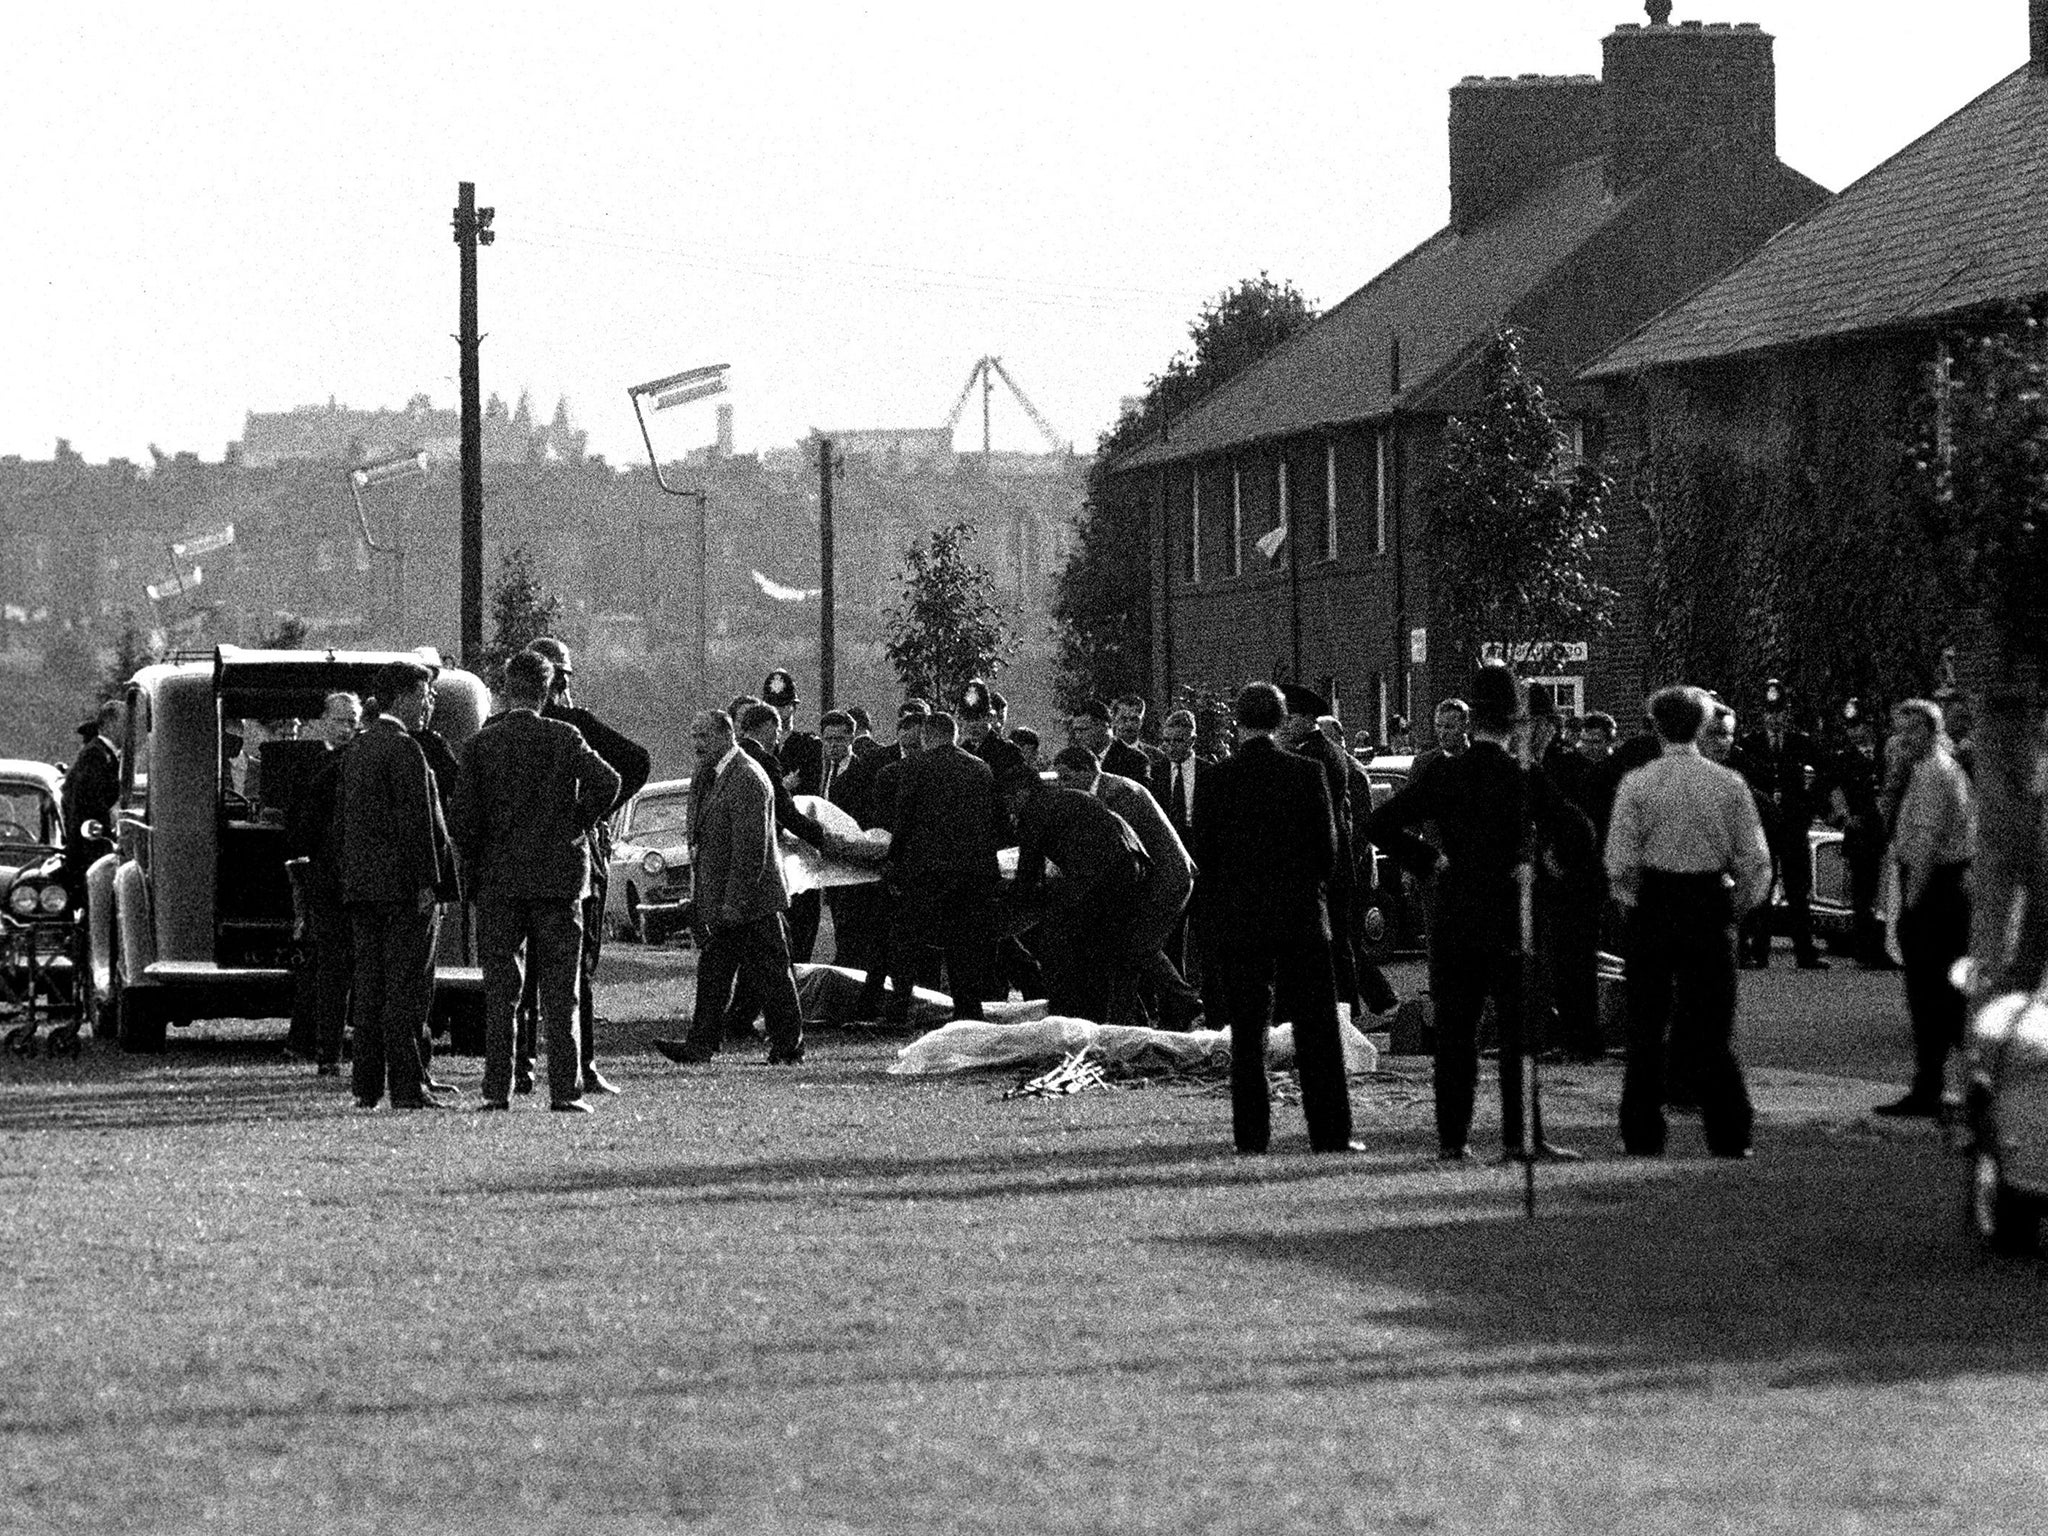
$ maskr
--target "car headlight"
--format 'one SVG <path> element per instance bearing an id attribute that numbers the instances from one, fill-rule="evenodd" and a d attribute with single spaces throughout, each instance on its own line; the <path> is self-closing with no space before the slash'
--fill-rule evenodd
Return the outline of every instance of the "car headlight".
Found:
<path id="1" fill-rule="evenodd" d="M 20 916 L 30 916 L 36 911 L 38 894 L 36 887 L 29 885 L 20 885 L 13 889 L 8 895 L 8 904 L 11 911 Z"/>
<path id="2" fill-rule="evenodd" d="M 51 883 L 42 889 L 39 902 L 42 911 L 49 915 L 59 915 L 65 911 L 69 903 L 69 896 L 65 887 L 58 883 Z"/>
<path id="3" fill-rule="evenodd" d="M 648 877 L 655 878 L 663 874 L 668 865 L 660 851 L 650 850 L 641 858 L 641 868 Z"/>

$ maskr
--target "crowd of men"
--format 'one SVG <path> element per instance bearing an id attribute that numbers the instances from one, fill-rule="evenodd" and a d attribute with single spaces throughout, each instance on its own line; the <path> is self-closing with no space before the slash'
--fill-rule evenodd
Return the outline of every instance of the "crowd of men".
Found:
<path id="1" fill-rule="evenodd" d="M 1352 1148 L 1340 1022 L 1398 1006 L 1355 921 L 1373 898 L 1377 847 L 1406 870 L 1427 925 L 1438 1150 L 1447 1161 L 1468 1158 L 1486 1006 L 1498 1027 L 1504 1155 L 1572 1156 L 1523 1116 L 1522 1059 L 1545 1045 L 1582 1060 L 1605 1054 L 1596 970 L 1603 947 L 1624 957 L 1628 1061 L 1620 1120 L 1625 1151 L 1661 1154 L 1668 1106 L 1698 1107 L 1711 1152 L 1747 1157 L 1752 1114 L 1732 1042 L 1739 966 L 1769 964 L 1776 886 L 1798 966 L 1824 970 L 1812 927 L 1808 830 L 1817 818 L 1842 828 L 1854 913 L 1849 949 L 1863 965 L 1891 968 L 1877 897 L 1887 865 L 1898 870 L 1897 926 L 1918 1067 L 1908 1093 L 1880 1114 L 1933 1115 L 1965 1012 L 1948 970 L 1967 947 L 1974 818 L 1966 760 L 1933 702 L 1897 705 L 1888 742 L 1854 699 L 1825 747 L 1792 724 L 1789 690 L 1767 684 L 1760 728 L 1745 735 L 1718 696 L 1668 687 L 1649 700 L 1643 733 L 1624 742 L 1607 714 L 1562 719 L 1496 664 L 1434 710 L 1435 744 L 1409 764 L 1406 788 L 1375 803 L 1370 739 L 1350 749 L 1326 699 L 1298 685 L 1248 684 L 1235 699 L 1229 735 L 1198 751 L 1196 716 L 1176 709 L 1148 744 L 1141 697 L 1077 707 L 1048 762 L 1038 733 L 1009 724 L 1002 694 L 976 679 L 945 709 L 908 699 L 885 746 L 862 709 L 826 711 L 815 734 L 794 727 L 799 692 L 789 672 L 692 721 L 693 930 L 700 952 L 694 1009 L 683 1032 L 656 1044 L 673 1061 L 704 1064 L 763 1024 L 770 1064 L 799 1064 L 806 1053 L 794 967 L 811 960 L 822 919 L 819 891 L 790 895 L 780 855 L 782 833 L 838 858 L 879 863 L 878 879 L 830 890 L 837 962 L 862 977 L 854 1017 L 907 1023 L 919 986 L 943 989 L 955 1018 L 975 1019 L 1014 990 L 1062 1015 L 1183 1030 L 1206 1020 L 1232 1032 L 1235 1142 L 1247 1154 L 1267 1147 L 1266 1032 L 1292 1023 L 1311 1146 Z M 650 754 L 574 702 L 570 649 L 544 638 L 506 664 L 497 712 L 456 752 L 431 729 L 437 669 L 423 660 L 388 662 L 365 700 L 335 693 L 311 733 L 332 747 L 294 801 L 287 834 L 308 961 L 288 1046 L 336 1076 L 352 1024 L 352 1088 L 361 1107 L 445 1108 L 455 1091 L 431 1074 L 430 1008 L 443 912 L 470 912 L 483 981 L 484 1111 L 531 1093 L 544 1039 L 551 1109 L 587 1113 L 590 1095 L 618 1092 L 596 1065 L 592 982 L 602 939 L 609 817 L 647 782 Z M 115 749 L 97 717 L 66 792 L 70 826 L 102 817 Z M 859 833 L 836 831 L 797 804 L 803 794 L 829 801 Z"/>

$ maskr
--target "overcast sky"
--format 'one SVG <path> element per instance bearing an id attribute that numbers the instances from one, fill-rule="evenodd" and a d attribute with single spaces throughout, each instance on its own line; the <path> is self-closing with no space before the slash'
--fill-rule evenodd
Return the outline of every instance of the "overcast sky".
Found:
<path id="1" fill-rule="evenodd" d="M 151 7 L 37 7 L 11 13 L 0 128 L 11 194 L 0 227 L 0 452 L 47 459 L 60 435 L 91 459 L 190 449 L 217 460 L 247 412 L 325 401 L 395 407 L 417 392 L 456 404 L 456 255 L 448 225 L 458 180 L 474 180 L 500 234 L 480 262 L 483 387 L 550 413 L 558 396 L 613 463 L 642 455 L 625 386 L 700 363 L 730 362 L 740 447 L 788 444 L 812 428 L 939 425 L 978 356 L 996 353 L 1061 434 L 1083 448 L 1176 349 L 1205 298 L 1263 269 L 1328 308 L 1446 221 L 1446 92 L 1463 74 L 1598 73 L 1602 35 L 1644 14 L 1632 0 L 1353 0 L 1353 4 L 705 5 L 239 5 L 168 0 Z M 2027 0 L 1956 0 L 1922 8 L 1860 0 L 1737 0 L 1730 11 L 1681 3 L 1675 18 L 1759 22 L 1777 37 L 1780 155 L 1833 190 L 1847 184 L 2024 61 Z M 709 402 L 662 418 L 664 458 L 711 436 Z M 997 396 L 996 446 L 1039 447 L 1028 421 Z M 978 401 L 961 421 L 961 446 L 979 446 Z"/>

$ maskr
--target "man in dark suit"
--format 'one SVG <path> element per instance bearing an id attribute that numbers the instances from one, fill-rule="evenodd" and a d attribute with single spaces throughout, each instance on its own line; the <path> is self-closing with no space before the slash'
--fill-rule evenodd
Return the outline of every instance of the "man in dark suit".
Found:
<path id="1" fill-rule="evenodd" d="M 1197 723 L 1192 712 L 1181 708 L 1168 715 L 1161 725 L 1161 756 L 1153 765 L 1148 787 L 1184 846 L 1192 839 L 1191 811 L 1199 778 L 1213 760 L 1195 750 Z M 1164 945 L 1164 952 L 1189 983 L 1200 986 L 1199 947 L 1189 943 L 1189 921 L 1185 913 Z"/>
<path id="2" fill-rule="evenodd" d="M 314 1057 L 317 1076 L 338 1076 L 349 1002 L 352 961 L 349 918 L 343 902 L 335 815 L 342 763 L 361 726 L 362 703 L 353 693 L 339 692 L 327 696 L 314 735 L 329 749 L 291 803 L 286 824 L 287 858 L 306 860 L 296 885 L 308 954 L 303 979 L 303 1008 L 295 1011 L 293 1030 L 304 1032 L 296 1048 Z"/>
<path id="3" fill-rule="evenodd" d="M 692 720 L 692 741 L 700 764 L 695 778 L 704 786 L 692 827 L 696 889 L 695 918 L 700 954 L 694 1014 L 685 1038 L 655 1041 L 658 1050 L 677 1062 L 708 1062 L 717 1054 L 736 978 L 757 1001 L 767 1017 L 770 1065 L 799 1063 L 804 1057 L 802 1021 L 789 954 L 785 916 L 789 902 L 780 862 L 773 792 L 766 770 L 737 743 L 729 715 L 706 710 Z"/>
<path id="4" fill-rule="evenodd" d="M 894 830 L 896 797 L 904 759 L 922 749 L 922 728 L 930 710 L 921 700 L 909 700 L 899 709 L 896 741 L 856 760 L 835 792 L 835 800 L 867 829 Z M 853 1015 L 857 1019 L 887 1018 L 894 1023 L 908 1020 L 909 994 L 899 996 L 884 1015 L 884 988 L 891 973 L 890 934 L 896 894 L 887 875 L 881 883 L 854 888 L 864 892 L 871 907 L 872 939 L 864 982 Z"/>
<path id="5" fill-rule="evenodd" d="M 1858 964 L 1868 969 L 1895 969 L 1886 948 L 1884 925 L 1876 914 L 1887 831 L 1879 797 L 1887 774 L 1873 722 L 1859 700 L 1851 697 L 1842 707 L 1843 742 L 1825 764 L 1825 785 L 1832 822 L 1843 831 L 1843 852 L 1849 871 L 1852 939 Z"/>
<path id="6" fill-rule="evenodd" d="M 1102 761 L 1103 771 L 1118 774 L 1142 784 L 1148 781 L 1153 765 L 1164 754 L 1142 741 L 1142 731 L 1147 709 L 1146 700 L 1134 693 L 1120 696 L 1113 701 L 1110 710 L 1111 742 L 1098 755 Z"/>
<path id="7" fill-rule="evenodd" d="M 85 868 L 104 850 L 100 841 L 114 838 L 114 810 L 120 794 L 120 749 L 118 743 L 124 706 L 117 700 L 102 702 L 93 718 L 78 726 L 82 746 L 61 787 L 60 801 L 63 822 L 66 884 L 73 890 L 83 890 Z M 98 832 L 91 841 L 84 835 L 88 823 L 97 824 Z"/>
<path id="8" fill-rule="evenodd" d="M 586 1113 L 576 993 L 580 974 L 582 907 L 590 882 L 590 834 L 617 798 L 620 777 L 572 725 L 540 716 L 552 690 L 553 666 L 531 650 L 510 659 L 503 678 L 504 713 L 465 743 L 460 759 L 450 827 L 477 910 L 477 941 L 484 982 L 484 1110 L 507 1110 L 513 1086 L 516 1020 L 529 964 L 534 976 L 540 1019 L 546 1031 L 551 1110 Z"/>
<path id="9" fill-rule="evenodd" d="M 823 757 L 819 794 L 865 827 L 866 801 L 873 777 L 853 751 L 855 723 L 849 713 L 834 710 L 821 717 L 820 729 Z M 875 926 L 880 911 L 876 883 L 834 887 L 823 893 L 833 918 L 835 941 L 834 964 L 866 973 L 876 964 L 881 942 Z"/>
<path id="10" fill-rule="evenodd" d="M 1053 1014 L 1119 1024 L 1145 1022 L 1136 1006 L 1135 971 L 1130 934 L 1143 877 L 1151 860 L 1130 824 L 1087 790 L 1043 783 L 1034 775 L 1021 772 L 1002 786 L 1014 821 L 1019 852 L 1014 889 L 1015 901 L 1027 910 L 1043 895 L 1046 907 L 1037 924 L 1047 941 L 1041 950 L 1048 973 L 1048 1001 Z M 1083 747 L 1070 746 L 1054 756 L 1055 767 L 1072 772 L 1078 759 L 1095 766 L 1096 758 Z M 1048 862 L 1058 870 L 1057 881 L 1045 880 Z"/>
<path id="11" fill-rule="evenodd" d="M 1790 692 L 1775 677 L 1765 683 L 1761 728 L 1746 735 L 1739 744 L 1735 766 L 1751 783 L 1762 811 L 1773 864 L 1773 878 L 1784 889 L 1797 965 L 1806 970 L 1828 969 L 1814 943 L 1810 905 L 1811 869 L 1808 834 L 1814 815 L 1820 760 L 1819 750 L 1810 736 L 1789 726 Z M 1768 899 L 1746 917 L 1743 928 L 1746 963 L 1759 969 L 1769 964 L 1771 914 Z"/>
<path id="12" fill-rule="evenodd" d="M 1510 750 L 1521 709 L 1520 687 L 1507 667 L 1489 662 L 1473 676 L 1470 714 L 1473 742 L 1459 757 L 1443 759 L 1372 814 L 1365 835 L 1406 867 L 1437 874 L 1436 910 L 1428 937 L 1435 1057 L 1434 1092 L 1440 1158 L 1465 1159 L 1478 1071 L 1480 1014 L 1490 997 L 1498 1023 L 1504 1157 L 1519 1154 L 1525 1145 L 1522 1082 L 1524 1012 L 1518 871 L 1527 858 L 1526 825 L 1533 818 L 1538 849 L 1580 879 L 1594 857 L 1589 826 L 1540 774 L 1525 771 Z M 1576 1155 L 1543 1142 L 1541 1123 L 1530 1126 L 1540 1153 L 1563 1158 Z M 1416 835 L 1413 828 L 1434 821 L 1442 850 Z"/>
<path id="13" fill-rule="evenodd" d="M 569 648 L 555 637 L 542 637 L 527 647 L 554 667 L 552 693 L 541 715 L 574 726 L 621 780 L 614 803 L 604 814 L 605 818 L 637 794 L 649 779 L 652 758 L 645 748 L 604 723 L 592 712 L 577 705 L 573 696 L 574 660 Z M 611 844 L 610 820 L 601 818 L 588 840 L 592 880 L 582 904 L 578 986 L 579 1030 L 582 1079 L 586 1092 L 609 1094 L 618 1090 L 597 1068 L 595 1061 L 594 975 L 601 957 Z M 525 1010 L 520 1032 L 518 1083 L 522 1092 L 531 1090 L 534 1049 L 533 1014 Z"/>
<path id="14" fill-rule="evenodd" d="M 989 973 L 994 953 L 996 896 L 1000 881 L 997 853 L 1006 828 L 992 773 L 984 763 L 960 748 L 955 717 L 940 711 L 924 721 L 922 750 L 902 763 L 896 786 L 893 841 L 887 864 L 900 890 L 889 940 L 900 1000 L 907 1007 L 912 979 L 911 961 L 920 948 L 936 947 L 943 951 L 956 1018 L 979 1019 L 991 988 Z"/>
<path id="15" fill-rule="evenodd" d="M 359 1107 L 375 1108 L 388 1089 L 394 1109 L 442 1108 L 429 1096 L 426 1063 L 441 901 L 457 895 L 454 858 L 432 770 L 411 732 L 427 722 L 433 707 L 433 671 L 422 662 L 396 659 L 380 669 L 372 686 L 377 709 L 342 763 L 335 813 L 342 897 L 349 915 L 353 955 L 354 1091 Z"/>
<path id="16" fill-rule="evenodd" d="M 1320 730 L 1318 722 L 1329 710 L 1329 702 L 1313 689 L 1286 683 L 1281 689 L 1288 714 L 1276 739 L 1284 747 L 1315 762 L 1322 771 L 1331 805 L 1336 842 L 1336 863 L 1327 887 L 1328 915 L 1332 930 L 1332 965 L 1338 1000 L 1357 1009 L 1361 1004 L 1375 1014 L 1387 1012 L 1398 1004 L 1398 996 L 1376 964 L 1360 960 L 1353 947 L 1352 909 L 1355 896 L 1355 864 L 1349 757 Z M 1281 1017 L 1290 1016 L 1283 1002 Z"/>
<path id="17" fill-rule="evenodd" d="M 1265 1044 L 1282 978 L 1295 998 L 1296 1063 L 1312 1150 L 1351 1151 L 1351 1116 L 1332 969 L 1326 888 L 1335 866 L 1335 831 L 1325 779 L 1317 765 L 1281 749 L 1273 737 L 1285 718 L 1284 698 L 1272 683 L 1252 683 L 1240 691 L 1235 707 L 1239 748 L 1230 758 L 1203 767 L 1193 806 L 1194 923 L 1201 945 L 1210 1019 L 1227 1019 L 1232 1036 L 1232 1107 L 1235 1144 L 1241 1153 L 1264 1153 L 1271 1138 Z"/>
<path id="18" fill-rule="evenodd" d="M 963 748 L 986 764 L 999 785 L 1025 769 L 1023 753 L 998 731 L 993 691 L 980 679 L 972 679 L 962 689 L 958 711 Z"/>

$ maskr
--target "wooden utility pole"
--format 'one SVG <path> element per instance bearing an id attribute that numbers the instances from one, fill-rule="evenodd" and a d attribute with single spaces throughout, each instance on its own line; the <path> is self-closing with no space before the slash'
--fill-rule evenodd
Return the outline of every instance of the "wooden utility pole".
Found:
<path id="1" fill-rule="evenodd" d="M 491 226 L 495 209 L 475 207 L 475 183 L 458 183 L 458 203 L 453 216 L 454 239 L 459 248 L 459 333 L 461 409 L 460 647 L 463 664 L 474 671 L 481 665 L 483 650 L 482 612 L 483 512 L 479 349 L 477 313 L 477 248 L 494 242 Z"/>
<path id="2" fill-rule="evenodd" d="M 834 459 L 832 438 L 822 436 L 819 441 L 819 516 L 821 589 L 819 665 L 821 713 L 835 708 L 835 542 L 833 492 Z"/>

